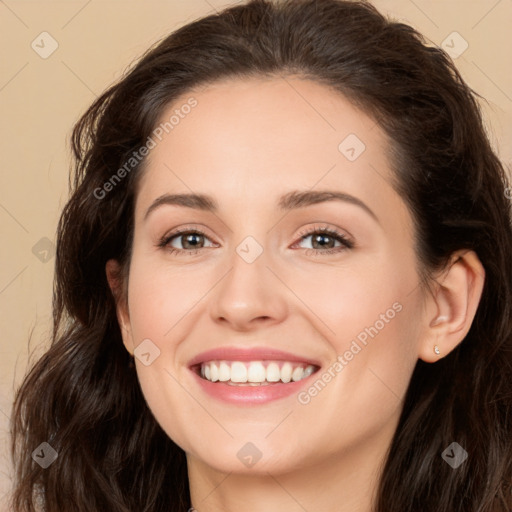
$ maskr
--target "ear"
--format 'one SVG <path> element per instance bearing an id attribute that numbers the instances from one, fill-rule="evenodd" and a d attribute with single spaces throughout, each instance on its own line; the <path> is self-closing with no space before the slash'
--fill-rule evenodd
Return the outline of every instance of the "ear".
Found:
<path id="1" fill-rule="evenodd" d="M 457 347 L 463 340 L 469 331 L 479 304 L 485 280 L 485 271 L 478 257 L 474 251 L 458 251 L 453 255 L 447 268 L 436 281 L 436 286 L 432 296 L 428 298 L 427 313 L 425 320 L 424 334 L 420 341 L 418 357 L 426 362 L 434 362 L 445 356 Z M 435 353 L 435 346 L 438 346 L 439 354 Z"/>
<path id="2" fill-rule="evenodd" d="M 127 301 L 127 294 L 125 288 L 125 284 L 123 280 L 121 267 L 117 260 L 112 259 L 107 261 L 105 269 L 108 283 L 116 303 L 116 313 L 124 344 L 129 353 L 133 356 L 134 352 L 134 347 Z"/>

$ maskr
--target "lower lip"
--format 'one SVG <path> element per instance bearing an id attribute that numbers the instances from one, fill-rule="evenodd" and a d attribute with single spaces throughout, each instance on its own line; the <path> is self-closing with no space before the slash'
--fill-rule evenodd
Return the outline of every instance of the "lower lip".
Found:
<path id="1" fill-rule="evenodd" d="M 201 377 L 191 369 L 192 373 L 202 390 L 211 396 L 222 401 L 234 404 L 241 404 L 256 405 L 265 403 L 287 397 L 300 391 L 309 380 L 316 376 L 318 370 L 306 378 L 299 381 L 287 383 L 275 383 L 267 385 L 257 386 L 237 386 L 218 381 L 214 383 Z"/>

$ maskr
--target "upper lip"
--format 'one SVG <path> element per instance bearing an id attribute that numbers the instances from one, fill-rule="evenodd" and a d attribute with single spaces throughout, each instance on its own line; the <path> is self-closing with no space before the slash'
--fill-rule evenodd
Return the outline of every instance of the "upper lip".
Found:
<path id="1" fill-rule="evenodd" d="M 236 347 L 221 347 L 200 353 L 191 359 L 188 364 L 191 367 L 205 362 L 217 360 L 236 361 L 254 361 L 267 360 L 297 362 L 304 362 L 316 366 L 321 366 L 318 361 L 310 358 L 271 348 L 263 347 L 244 348 Z"/>

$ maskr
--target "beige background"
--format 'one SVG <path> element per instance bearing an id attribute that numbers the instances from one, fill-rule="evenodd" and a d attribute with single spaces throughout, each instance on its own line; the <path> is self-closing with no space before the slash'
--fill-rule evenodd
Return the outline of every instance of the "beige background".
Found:
<path id="1" fill-rule="evenodd" d="M 7 450 L 8 424 L 13 392 L 26 370 L 29 350 L 35 349 L 35 358 L 46 347 L 50 326 L 52 281 L 54 259 L 51 251 L 59 214 L 66 200 L 69 160 L 69 136 L 73 124 L 88 105 L 111 83 L 118 78 L 131 62 L 153 43 L 184 23 L 233 3 L 210 0 L 125 1 L 30 1 L 0 0 L 0 41 L 2 52 L 0 63 L 0 107 L 2 114 L 0 138 L 2 160 L 0 169 L 0 229 L 2 244 L 0 272 L 0 352 L 0 496 L 8 491 L 10 467 Z M 512 0 L 445 1 L 441 0 L 375 0 L 374 4 L 382 11 L 415 27 L 435 44 L 442 46 L 445 40 L 457 50 L 463 49 L 461 40 L 449 35 L 457 31 L 469 46 L 454 62 L 471 87 L 488 100 L 482 106 L 492 142 L 507 167 L 512 164 Z M 51 49 L 49 36 L 39 36 L 46 31 L 58 44 L 58 49 L 44 60 L 31 46 L 32 42 L 39 53 Z"/>

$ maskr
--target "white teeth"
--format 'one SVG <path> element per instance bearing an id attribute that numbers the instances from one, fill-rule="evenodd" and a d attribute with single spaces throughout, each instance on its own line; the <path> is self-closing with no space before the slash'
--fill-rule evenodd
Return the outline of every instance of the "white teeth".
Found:
<path id="1" fill-rule="evenodd" d="M 271 383 L 281 382 L 286 383 L 299 381 L 310 376 L 315 371 L 315 367 L 312 365 L 305 366 L 304 363 L 297 363 L 273 361 L 268 362 L 258 361 L 245 362 L 235 361 L 211 361 L 206 363 L 202 363 L 200 369 L 200 375 L 207 380 L 214 382 L 220 381 L 233 385 L 245 385 L 250 386 L 267 385 Z"/>
<path id="2" fill-rule="evenodd" d="M 226 381 L 230 380 L 231 373 L 229 365 L 225 363 L 227 362 L 222 361 L 221 363 L 220 361 L 219 372 L 219 381 L 225 382 Z"/>
<path id="3" fill-rule="evenodd" d="M 266 380 L 269 382 L 278 382 L 281 378 L 280 374 L 280 370 L 278 364 L 272 362 L 267 366 L 266 375 Z"/>
<path id="4" fill-rule="evenodd" d="M 281 380 L 285 383 L 287 383 L 291 381 L 292 374 L 293 368 L 291 364 L 287 362 L 282 366 L 281 371 Z M 313 370 L 313 368 L 311 365 L 311 369 Z"/>
<path id="5" fill-rule="evenodd" d="M 292 373 L 292 380 L 294 381 L 298 381 L 302 379 L 303 377 L 304 371 L 302 367 L 298 367 L 294 369 Z"/>
<path id="6" fill-rule="evenodd" d="M 212 382 L 216 382 L 218 379 L 219 371 L 218 366 L 214 363 L 213 362 L 210 366 L 210 378 Z"/>
<path id="7" fill-rule="evenodd" d="M 247 368 L 243 363 L 239 362 L 234 362 L 231 366 L 231 381 L 240 383 L 247 382 Z"/>
<path id="8" fill-rule="evenodd" d="M 266 372 L 265 368 L 261 362 L 254 362 L 249 365 L 248 372 L 248 376 L 247 381 L 253 383 L 259 383 L 265 381 L 266 377 Z"/>
<path id="9" fill-rule="evenodd" d="M 303 378 L 309 377 L 313 372 L 314 370 L 314 368 L 310 365 L 304 369 Z"/>

